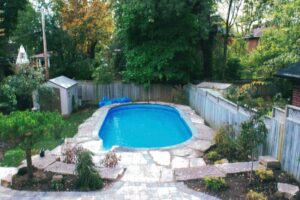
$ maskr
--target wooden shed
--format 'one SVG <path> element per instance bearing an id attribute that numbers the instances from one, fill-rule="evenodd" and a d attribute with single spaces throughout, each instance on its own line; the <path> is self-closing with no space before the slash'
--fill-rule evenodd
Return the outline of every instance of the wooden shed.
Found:
<path id="1" fill-rule="evenodd" d="M 76 107 L 77 109 L 78 101 L 78 85 L 77 81 L 74 80 L 64 76 L 61 76 L 48 80 L 45 85 L 48 87 L 51 87 L 59 89 L 60 96 L 61 112 L 62 115 L 66 116 L 71 114 Z"/>

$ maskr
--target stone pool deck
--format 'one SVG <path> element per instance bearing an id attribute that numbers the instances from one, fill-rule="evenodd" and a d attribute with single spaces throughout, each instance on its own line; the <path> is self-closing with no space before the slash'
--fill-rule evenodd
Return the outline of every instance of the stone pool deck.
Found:
<path id="1" fill-rule="evenodd" d="M 213 144 L 214 132 L 212 129 L 205 125 L 203 119 L 196 114 L 191 108 L 187 106 L 157 102 L 150 102 L 153 103 L 166 104 L 177 109 L 191 128 L 193 134 L 192 138 L 181 144 L 167 148 L 147 149 L 131 149 L 119 147 L 113 148 L 117 155 L 121 157 L 118 167 L 121 171 L 105 174 L 117 180 L 110 187 L 98 192 L 32 192 L 11 190 L 0 186 L 0 199 L 52 199 L 56 198 L 61 199 L 80 199 L 84 200 L 89 199 L 116 199 L 120 200 L 127 199 L 199 199 L 208 200 L 217 198 L 198 192 L 189 189 L 180 181 L 187 180 L 209 176 L 219 176 L 224 177 L 226 174 L 249 170 L 249 163 L 228 164 L 207 166 L 202 157 L 204 152 L 208 150 Z M 74 165 L 62 163 L 58 159 L 63 160 L 63 156 L 62 152 L 67 148 L 80 146 L 94 152 L 93 161 L 99 169 L 101 175 L 105 176 L 101 162 L 107 152 L 102 147 L 102 142 L 98 136 L 98 132 L 107 112 L 112 106 L 107 106 L 98 110 L 78 128 L 78 133 L 72 138 L 66 139 L 64 144 L 47 153 L 45 159 L 41 159 L 36 156 L 33 159 L 33 164 L 40 169 L 65 174 L 74 174 Z M 15 173 L 14 169 L 0 168 L 0 174 L 11 172 L 11 175 Z M 0 180 L 5 178 L 0 175 Z M 254 166 L 258 167 L 257 162 Z"/>

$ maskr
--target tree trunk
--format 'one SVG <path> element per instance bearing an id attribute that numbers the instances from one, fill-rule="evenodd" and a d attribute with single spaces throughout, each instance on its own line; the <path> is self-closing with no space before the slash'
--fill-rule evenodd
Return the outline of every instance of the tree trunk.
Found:
<path id="1" fill-rule="evenodd" d="M 31 179 L 33 178 L 33 170 L 31 156 L 31 149 L 26 149 L 26 156 L 27 166 L 28 174 L 28 178 Z"/>
<path id="2" fill-rule="evenodd" d="M 31 155 L 31 150 L 32 144 L 30 136 L 31 137 L 30 135 L 27 139 L 27 143 L 25 153 L 26 151 L 26 159 L 27 165 L 28 175 L 28 179 L 32 179 L 33 177 L 33 169 L 31 156 L 32 154 Z"/>
<path id="3" fill-rule="evenodd" d="M 252 183 L 252 181 L 253 177 L 252 179 L 253 175 L 253 171 L 254 163 L 254 158 L 253 160 L 254 156 L 254 154 L 252 151 L 251 158 L 251 167 L 250 176 L 249 183 L 251 186 Z"/>
<path id="4" fill-rule="evenodd" d="M 232 8 L 233 0 L 230 0 L 228 10 L 225 26 L 224 44 L 223 55 L 224 65 L 226 65 L 227 61 L 227 49 L 229 48 L 227 48 L 229 36 L 230 28 L 230 13 Z M 223 66 L 222 69 L 223 69 L 222 72 L 222 78 L 223 80 L 225 78 L 225 74 L 226 66 Z"/>

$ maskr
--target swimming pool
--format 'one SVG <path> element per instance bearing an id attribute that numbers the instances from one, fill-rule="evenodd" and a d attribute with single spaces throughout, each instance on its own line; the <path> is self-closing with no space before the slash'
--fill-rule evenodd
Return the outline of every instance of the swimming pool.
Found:
<path id="1" fill-rule="evenodd" d="M 168 106 L 156 104 L 128 104 L 130 105 L 125 105 L 114 107 L 109 110 L 99 131 L 99 135 L 103 142 L 104 149 L 110 149 L 113 145 L 133 148 L 152 148 L 172 146 L 183 142 L 192 137 L 192 133 L 188 125 L 175 108 Z"/>

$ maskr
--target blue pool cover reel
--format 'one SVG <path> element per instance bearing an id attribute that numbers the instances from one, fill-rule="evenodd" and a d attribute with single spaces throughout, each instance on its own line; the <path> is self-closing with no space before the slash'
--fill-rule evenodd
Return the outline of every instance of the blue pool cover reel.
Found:
<path id="1" fill-rule="evenodd" d="M 108 97 L 103 97 L 101 101 L 100 100 L 98 104 L 99 106 L 100 107 L 113 104 L 120 103 L 127 103 L 132 102 L 132 99 L 127 97 L 112 99 L 106 98 Z"/>

